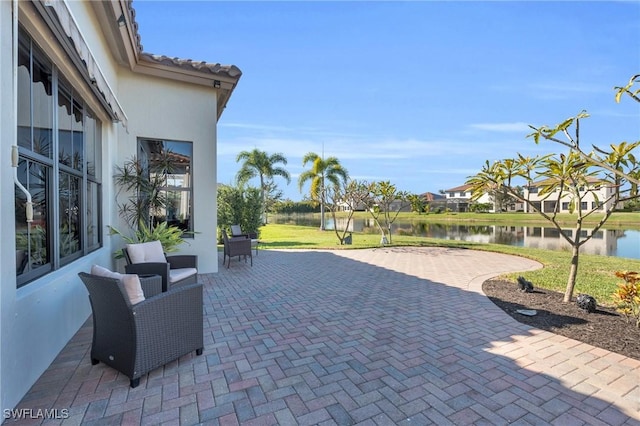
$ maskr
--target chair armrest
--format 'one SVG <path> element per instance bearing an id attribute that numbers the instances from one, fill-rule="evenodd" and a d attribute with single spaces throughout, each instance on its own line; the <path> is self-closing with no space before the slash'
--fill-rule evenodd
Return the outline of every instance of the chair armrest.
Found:
<path id="1" fill-rule="evenodd" d="M 166 256 L 167 260 L 170 264 L 170 269 L 191 268 L 197 268 L 197 262 L 198 258 L 197 255 L 174 255 L 170 256 Z"/>
<path id="2" fill-rule="evenodd" d="M 232 236 L 234 237 L 229 237 L 229 241 L 240 241 L 244 240 L 249 239 L 249 235 L 247 234 L 241 234 L 243 235 Z"/>
<path id="3" fill-rule="evenodd" d="M 170 267 L 169 263 L 137 263 L 135 264 L 125 265 L 125 271 L 127 274 L 150 275 L 158 275 L 162 277 L 162 291 L 167 291 L 168 285 L 169 271 Z"/>
<path id="4" fill-rule="evenodd" d="M 198 283 L 174 288 L 169 291 L 150 298 L 132 307 L 133 318 L 136 324 L 136 343 L 139 353 L 144 353 L 136 370 L 146 371 L 166 363 L 168 358 L 174 359 L 175 357 L 203 347 L 203 285 Z M 145 350 L 149 348 L 154 350 Z"/>
<path id="5" fill-rule="evenodd" d="M 162 293 L 162 277 L 158 275 L 143 275 L 139 276 L 142 289 L 146 299 L 147 298 L 152 297 Z"/>

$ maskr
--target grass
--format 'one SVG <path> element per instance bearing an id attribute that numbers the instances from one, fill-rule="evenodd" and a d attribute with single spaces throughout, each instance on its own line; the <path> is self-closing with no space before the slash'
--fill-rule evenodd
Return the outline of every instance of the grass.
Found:
<path id="1" fill-rule="evenodd" d="M 462 241 L 436 239 L 403 235 L 392 235 L 393 246 L 427 246 L 472 249 L 489 251 L 522 256 L 539 262 L 545 266 L 539 270 L 504 275 L 503 277 L 513 281 L 520 275 L 533 282 L 534 286 L 555 291 L 564 292 L 568 277 L 571 254 L 567 251 L 554 251 L 522 247 L 516 247 L 494 244 L 474 243 Z M 310 227 L 293 225 L 269 224 L 260 229 L 261 247 L 269 249 L 352 249 L 380 247 L 380 234 L 353 233 L 353 244 L 348 246 L 340 246 L 334 230 L 321 231 L 315 227 Z M 580 293 L 590 294 L 602 305 L 611 305 L 611 295 L 621 281 L 614 276 L 614 272 L 620 270 L 631 270 L 640 271 L 640 260 L 595 255 L 581 254 L 574 296 Z"/>

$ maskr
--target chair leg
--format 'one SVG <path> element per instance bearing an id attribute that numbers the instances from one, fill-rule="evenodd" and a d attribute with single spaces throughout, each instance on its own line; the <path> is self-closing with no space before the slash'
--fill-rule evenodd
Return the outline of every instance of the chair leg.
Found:
<path id="1" fill-rule="evenodd" d="M 203 348 L 198 348 L 200 349 L 196 349 L 196 355 L 198 356 L 202 355 L 203 352 Z"/>
<path id="2" fill-rule="evenodd" d="M 93 365 L 97 365 L 99 362 L 99 360 L 94 358 L 91 358 L 91 364 Z"/>
<path id="3" fill-rule="evenodd" d="M 130 380 L 130 387 L 133 388 L 137 387 L 138 386 L 140 382 L 140 378 L 138 376 L 138 378 Z"/>

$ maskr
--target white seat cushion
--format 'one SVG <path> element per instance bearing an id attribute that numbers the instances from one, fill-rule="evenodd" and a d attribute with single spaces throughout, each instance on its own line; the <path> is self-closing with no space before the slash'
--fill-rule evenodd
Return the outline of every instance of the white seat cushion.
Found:
<path id="1" fill-rule="evenodd" d="M 131 305 L 139 303 L 145 300 L 145 298 L 138 275 L 134 274 L 123 274 L 116 272 L 114 272 L 108 269 L 98 265 L 93 265 L 91 269 L 91 274 L 103 277 L 111 278 L 120 280 L 123 284 Z"/>
<path id="2" fill-rule="evenodd" d="M 193 275 L 197 274 L 197 268 L 180 268 L 176 269 L 170 269 L 169 283 L 174 283 L 182 280 Z"/>
<path id="3" fill-rule="evenodd" d="M 164 263 L 166 260 L 161 243 L 158 240 L 149 242 L 134 244 L 127 244 L 126 247 L 127 252 L 132 263 L 142 263 L 157 262 Z"/>
<path id="4" fill-rule="evenodd" d="M 242 231 L 240 226 L 238 225 L 230 225 L 232 237 L 233 236 L 235 236 L 242 235 Z"/>

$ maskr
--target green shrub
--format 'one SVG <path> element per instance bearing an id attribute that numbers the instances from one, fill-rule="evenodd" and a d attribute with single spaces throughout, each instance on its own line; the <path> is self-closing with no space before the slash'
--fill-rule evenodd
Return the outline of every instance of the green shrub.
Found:
<path id="1" fill-rule="evenodd" d="M 158 223 L 153 229 L 146 225 L 143 220 L 140 220 L 138 228 L 131 236 L 126 236 L 120 231 L 113 227 L 109 226 L 110 235 L 119 235 L 128 244 L 132 244 L 148 242 L 157 240 L 161 242 L 164 252 L 167 253 L 179 251 L 177 247 L 186 241 L 182 237 L 186 232 L 175 226 L 168 226 L 167 222 Z M 118 259 L 125 257 L 120 249 L 114 252 L 114 258 Z"/>
<path id="2" fill-rule="evenodd" d="M 629 321 L 635 321 L 636 326 L 640 328 L 640 277 L 637 272 L 619 271 L 614 274 L 618 277 L 623 279 L 624 283 L 619 284 L 617 289 L 613 295 L 613 299 L 616 306 L 616 310 L 626 316 Z"/>

